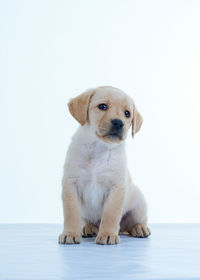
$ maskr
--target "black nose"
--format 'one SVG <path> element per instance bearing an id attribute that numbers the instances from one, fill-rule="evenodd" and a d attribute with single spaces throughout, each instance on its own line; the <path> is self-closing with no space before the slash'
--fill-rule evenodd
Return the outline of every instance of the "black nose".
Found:
<path id="1" fill-rule="evenodd" d="M 122 130 L 122 129 L 124 125 L 122 121 L 118 119 L 114 119 L 110 122 L 112 123 L 112 128 L 118 131 L 121 130 Z"/>

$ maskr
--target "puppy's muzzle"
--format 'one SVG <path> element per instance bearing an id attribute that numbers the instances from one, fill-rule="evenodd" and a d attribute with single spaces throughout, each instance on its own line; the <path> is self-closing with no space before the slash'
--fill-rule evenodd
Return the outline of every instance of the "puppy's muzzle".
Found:
<path id="1" fill-rule="evenodd" d="M 119 119 L 115 119 L 111 120 L 111 125 L 109 133 L 109 135 L 115 137 L 122 138 L 123 130 L 124 123 Z"/>

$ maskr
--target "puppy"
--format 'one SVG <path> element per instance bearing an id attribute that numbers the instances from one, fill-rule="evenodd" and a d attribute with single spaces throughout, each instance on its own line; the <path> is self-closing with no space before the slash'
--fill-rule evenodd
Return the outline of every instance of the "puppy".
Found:
<path id="1" fill-rule="evenodd" d="M 115 244 L 119 243 L 119 232 L 128 232 L 131 236 L 138 237 L 146 237 L 150 235 L 150 231 L 147 226 L 147 209 L 145 200 L 140 190 L 133 184 L 127 167 L 127 163 L 125 151 L 125 140 L 129 129 L 132 125 L 132 137 L 139 131 L 142 124 L 142 118 L 135 106 L 133 101 L 129 96 L 119 89 L 108 86 L 104 86 L 88 90 L 70 101 L 68 105 L 70 113 L 81 125 L 76 133 L 73 137 L 67 153 L 64 168 L 64 174 L 62 182 L 62 195 L 64 215 L 64 228 L 63 232 L 59 237 L 59 243 L 64 244 L 73 244 L 80 243 L 82 236 L 89 237 L 96 236 L 96 244 Z M 82 221 L 85 223 L 82 229 Z"/>

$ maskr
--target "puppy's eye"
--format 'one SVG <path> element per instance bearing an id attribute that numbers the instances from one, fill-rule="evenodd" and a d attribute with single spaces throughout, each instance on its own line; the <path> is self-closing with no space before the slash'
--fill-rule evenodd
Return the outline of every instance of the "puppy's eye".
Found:
<path id="1" fill-rule="evenodd" d="M 99 104 L 98 107 L 100 110 L 107 110 L 108 109 L 107 105 L 103 103 L 104 104 Z"/>
<path id="2" fill-rule="evenodd" d="M 125 115 L 128 119 L 130 117 L 130 113 L 127 109 L 125 112 Z"/>

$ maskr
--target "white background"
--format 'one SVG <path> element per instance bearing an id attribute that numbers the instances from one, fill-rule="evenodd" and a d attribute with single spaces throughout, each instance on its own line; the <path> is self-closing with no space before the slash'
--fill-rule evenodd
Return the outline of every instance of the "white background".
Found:
<path id="1" fill-rule="evenodd" d="M 135 182 L 141 187 L 149 203 L 149 222 L 200 222 L 200 179 L 199 175 L 200 141 L 199 123 L 200 119 L 200 1 L 148 1 L 107 0 L 61 1 L 2 1 L 0 3 L 0 150 L 0 222 L 62 222 L 61 187 L 62 168 L 67 147 L 71 137 L 78 125 L 68 112 L 66 105 L 69 99 L 81 93 L 86 89 L 100 85 L 112 85 L 122 89 L 132 96 L 144 119 L 143 127 L 132 142 L 130 135 L 127 144 L 129 166 Z"/>

